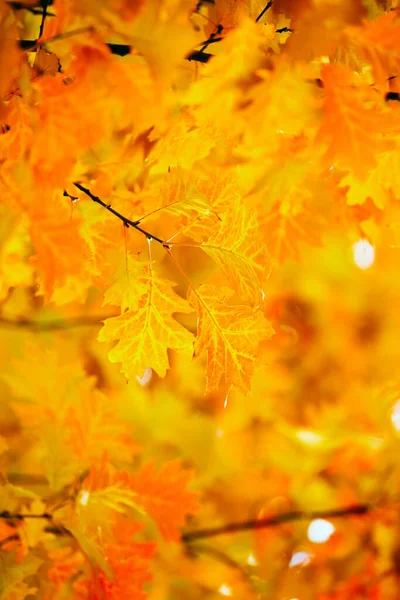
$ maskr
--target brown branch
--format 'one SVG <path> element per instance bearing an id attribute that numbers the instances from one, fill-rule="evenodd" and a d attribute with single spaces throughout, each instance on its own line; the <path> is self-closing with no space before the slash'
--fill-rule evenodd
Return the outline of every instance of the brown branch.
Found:
<path id="1" fill-rule="evenodd" d="M 264 8 L 261 12 L 256 19 L 256 22 L 258 22 L 272 5 L 274 3 L 270 0 L 266 5 Z"/>
<path id="2" fill-rule="evenodd" d="M 99 325 L 102 321 L 116 315 L 100 315 L 95 317 L 85 316 L 80 316 L 67 319 L 56 319 L 45 322 L 36 321 L 28 319 L 24 319 L 13 320 L 0 317 L 0 327 L 29 329 L 33 331 L 41 331 L 60 330 L 83 326 L 92 326 Z"/>
<path id="3" fill-rule="evenodd" d="M 49 513 L 11 513 L 6 510 L 1 512 L 0 513 L 0 519 L 11 520 L 15 520 L 19 521 L 27 519 L 44 519 L 52 522 L 53 516 Z"/>
<path id="4" fill-rule="evenodd" d="M 373 509 L 368 504 L 359 504 L 352 506 L 322 511 L 307 512 L 295 511 L 284 513 L 274 516 L 261 519 L 255 519 L 234 523 L 230 523 L 217 527 L 201 529 L 184 533 L 181 537 L 182 542 L 189 543 L 195 540 L 213 537 L 220 535 L 242 531 L 259 529 L 277 526 L 288 522 L 292 522 L 302 520 L 311 520 L 319 518 L 336 518 L 354 515 L 365 515 Z"/>
<path id="5" fill-rule="evenodd" d="M 169 249 L 169 245 L 165 241 L 158 237 L 145 230 L 139 226 L 139 221 L 133 221 L 124 216 L 116 210 L 112 208 L 111 204 L 107 204 L 98 197 L 91 193 L 89 189 L 86 188 L 79 183 L 74 181 L 75 188 L 76 187 L 84 193 L 93 201 L 101 206 L 107 210 L 122 221 L 126 228 L 132 227 L 141 233 L 146 236 L 149 241 L 153 240 L 161 244 L 164 248 Z"/>
<path id="6" fill-rule="evenodd" d="M 43 0 L 42 5 L 42 16 L 40 26 L 38 39 L 40 39 L 42 37 L 44 28 L 45 21 L 47 14 L 47 10 L 49 2 L 49 0 Z"/>

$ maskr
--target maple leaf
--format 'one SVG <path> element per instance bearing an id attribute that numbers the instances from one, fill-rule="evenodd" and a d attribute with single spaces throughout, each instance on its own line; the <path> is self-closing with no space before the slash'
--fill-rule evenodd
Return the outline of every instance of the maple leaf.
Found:
<path id="1" fill-rule="evenodd" d="M 398 70 L 400 66 L 400 52 L 398 41 L 400 34 L 400 27 L 399 10 L 397 9 L 378 16 L 378 18 L 372 21 L 365 20 L 362 26 L 357 27 L 353 26 L 347 27 L 344 32 L 344 43 L 349 45 L 350 50 L 349 54 L 355 51 L 358 56 L 364 61 L 371 64 L 374 81 L 376 85 L 382 84 Z"/>
<path id="2" fill-rule="evenodd" d="M 148 594 L 142 589 L 152 578 L 150 571 L 151 560 L 155 551 L 155 544 L 147 542 L 138 542 L 131 539 L 141 529 L 141 525 L 119 517 L 113 525 L 115 542 L 105 544 L 105 549 L 107 560 L 113 568 L 113 578 L 112 582 L 102 570 L 91 580 L 85 582 L 89 595 L 90 600 L 118 600 L 122 598 L 129 600 L 144 600 Z"/>
<path id="3" fill-rule="evenodd" d="M 228 288 L 220 288 L 210 285 L 201 285 L 198 289 L 189 291 L 189 302 L 196 307 L 199 316 L 197 337 L 195 344 L 195 355 L 200 355 L 205 349 L 207 353 L 206 389 L 209 391 L 217 389 L 223 375 L 226 382 L 237 386 L 246 394 L 250 389 L 250 381 L 256 362 L 259 343 L 271 337 L 274 333 L 272 328 L 259 309 L 253 309 L 248 306 L 240 305 L 230 305 L 228 302 L 234 292 Z"/>
<path id="4" fill-rule="evenodd" d="M 109 465 L 107 455 L 103 455 L 101 462 L 93 466 L 88 477 L 84 482 L 79 501 L 82 505 L 82 493 L 85 499 L 85 505 L 94 502 L 112 509 L 118 512 L 123 513 L 130 508 L 149 515 L 154 521 L 166 540 L 179 541 L 179 528 L 183 526 L 186 514 L 198 511 L 197 494 L 186 489 L 192 475 L 191 471 L 182 469 L 181 461 L 176 460 L 165 463 L 158 472 L 152 462 L 146 464 L 136 473 L 129 473 L 125 471 L 112 472 Z"/>
<path id="5" fill-rule="evenodd" d="M 99 390 L 93 389 L 93 382 L 89 381 L 87 386 L 81 386 L 79 402 L 75 402 L 67 409 L 64 420 L 64 425 L 68 433 L 68 442 L 83 464 L 87 464 L 100 457 L 103 447 L 112 447 L 112 456 L 122 461 L 128 461 L 139 451 L 139 445 L 134 442 L 130 426 L 117 415 L 115 402 L 110 402 L 110 398 Z"/>
<path id="6" fill-rule="evenodd" d="M 148 366 L 156 371 L 160 377 L 164 377 L 169 367 L 168 348 L 175 349 L 181 352 L 191 352 L 194 336 L 171 316 L 175 312 L 187 313 L 192 311 L 190 305 L 173 291 L 173 283 L 156 275 L 151 265 L 139 271 L 121 276 L 105 295 L 105 303 L 115 303 L 122 298 L 122 314 L 106 320 L 98 338 L 101 341 L 119 340 L 117 344 L 109 353 L 109 359 L 113 362 L 122 362 L 122 371 L 130 378 L 141 376 Z"/>
<path id="7" fill-rule="evenodd" d="M 289 258 L 293 258 L 299 260 L 301 256 L 301 247 L 305 245 L 322 246 L 321 235 L 323 228 L 327 226 L 324 216 L 314 209 L 308 207 L 306 203 L 298 203 L 282 202 L 273 206 L 269 212 L 262 216 L 260 225 L 263 232 L 268 241 L 268 249 L 271 256 L 276 263 L 281 263 Z"/>
<path id="8" fill-rule="evenodd" d="M 29 211 L 30 223 L 30 231 L 33 244 L 35 248 L 35 253 L 31 260 L 38 270 L 43 282 L 43 292 L 46 298 L 50 299 L 54 291 L 65 283 L 68 275 L 79 274 L 82 268 L 82 262 L 88 252 L 87 246 L 79 234 L 78 223 L 76 219 L 72 220 L 66 205 L 59 202 L 59 200 L 53 201 L 52 194 L 42 198 L 42 203 L 34 205 Z M 86 287 L 84 282 L 80 283 L 87 288 L 87 280 Z"/>
<path id="9" fill-rule="evenodd" d="M 119 474 L 118 480 L 125 484 L 138 495 L 138 500 L 146 511 L 155 522 L 166 540 L 178 541 L 180 536 L 179 528 L 183 526 L 185 521 L 185 515 L 196 513 L 199 508 L 197 500 L 198 494 L 186 489 L 193 473 L 188 470 L 183 470 L 180 460 L 175 460 L 164 464 L 158 472 L 153 462 L 145 464 L 137 473 L 129 474 L 125 472 Z"/>

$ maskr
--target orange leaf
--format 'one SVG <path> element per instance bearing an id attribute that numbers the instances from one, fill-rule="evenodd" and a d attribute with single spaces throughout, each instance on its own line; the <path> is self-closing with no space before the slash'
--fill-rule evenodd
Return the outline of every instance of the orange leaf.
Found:
<path id="1" fill-rule="evenodd" d="M 325 93 L 323 108 L 323 120 L 317 135 L 317 141 L 326 147 L 326 160 L 330 163 L 339 167 L 353 170 L 355 174 L 361 178 L 366 177 L 370 169 L 376 165 L 376 158 L 378 153 L 390 148 L 390 144 L 385 136 L 393 126 L 393 119 L 385 110 L 384 100 L 370 87 L 359 84 L 355 85 L 352 72 L 341 64 L 331 64 L 324 66 L 321 76 L 323 81 Z"/>
<path id="2" fill-rule="evenodd" d="M 192 290 L 189 295 L 189 300 L 196 308 L 199 314 L 197 338 L 195 344 L 195 355 L 200 355 L 205 349 L 208 358 L 207 365 L 207 391 L 217 389 L 221 379 L 224 375 L 226 383 L 236 385 L 245 393 L 250 390 L 250 381 L 256 362 L 258 346 L 261 341 L 268 339 L 273 335 L 273 329 L 260 310 L 255 309 L 242 305 L 231 305 L 227 302 L 234 292 L 228 288 L 220 288 L 210 285 L 201 285 L 196 291 Z"/>

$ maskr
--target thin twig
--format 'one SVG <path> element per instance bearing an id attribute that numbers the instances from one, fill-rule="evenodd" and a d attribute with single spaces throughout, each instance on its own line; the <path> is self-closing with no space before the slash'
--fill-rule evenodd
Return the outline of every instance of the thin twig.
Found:
<path id="1" fill-rule="evenodd" d="M 38 40 L 39 39 L 42 37 L 44 29 L 45 20 L 47 15 L 47 11 L 48 5 L 49 4 L 48 0 L 43 0 L 42 3 L 42 17 L 40 25 Z"/>
<path id="2" fill-rule="evenodd" d="M 256 19 L 256 22 L 258 22 L 272 5 L 273 4 L 272 0 L 270 0 L 266 5 L 264 8 L 261 12 Z"/>
<path id="3" fill-rule="evenodd" d="M 79 183 L 74 181 L 74 185 L 83 192 L 93 201 L 97 203 L 121 220 L 126 228 L 132 227 L 144 235 L 145 235 L 148 240 L 153 240 L 157 242 L 163 246 L 163 247 L 168 249 L 169 245 L 165 241 L 158 237 L 145 230 L 139 226 L 139 221 L 133 221 L 124 216 L 116 210 L 112 208 L 111 204 L 107 204 L 98 197 L 91 193 L 89 189 L 86 188 Z"/>
<path id="4" fill-rule="evenodd" d="M 214 537 L 220 535 L 242 531 L 259 529 L 277 526 L 289 522 L 304 520 L 311 520 L 319 518 L 336 518 L 354 515 L 364 515 L 371 511 L 371 507 L 366 504 L 360 504 L 347 507 L 321 511 L 308 512 L 296 511 L 289 512 L 266 518 L 249 520 L 235 523 L 230 523 L 217 527 L 201 529 L 184 533 L 181 537 L 182 542 L 188 543 L 198 539 Z"/>
<path id="5" fill-rule="evenodd" d="M 36 519 L 42 519 L 52 521 L 53 517 L 50 513 L 11 513 L 6 510 L 1 512 L 0 513 L 0 519 L 11 520 L 15 520 Z"/>

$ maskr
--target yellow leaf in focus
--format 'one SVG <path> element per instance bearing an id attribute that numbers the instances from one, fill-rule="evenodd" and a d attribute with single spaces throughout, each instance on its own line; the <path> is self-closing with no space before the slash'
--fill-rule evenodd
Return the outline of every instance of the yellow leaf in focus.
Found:
<path id="1" fill-rule="evenodd" d="M 99 341 L 109 341 L 118 340 L 117 345 L 109 352 L 109 357 L 112 362 L 122 362 L 122 370 L 128 378 L 141 377 L 147 367 L 152 368 L 160 377 L 164 377 L 169 368 L 168 349 L 174 349 L 180 352 L 190 353 L 192 349 L 193 338 L 192 334 L 172 317 L 173 313 L 187 313 L 192 311 L 187 301 L 177 295 L 173 290 L 173 283 L 156 275 L 150 265 L 132 277 L 127 272 L 125 277 L 118 279 L 115 285 L 119 287 L 122 295 L 122 314 L 106 320 L 102 329 L 99 334 Z M 105 301 L 110 302 L 110 295 Z M 116 291 L 114 286 L 112 294 Z"/>

